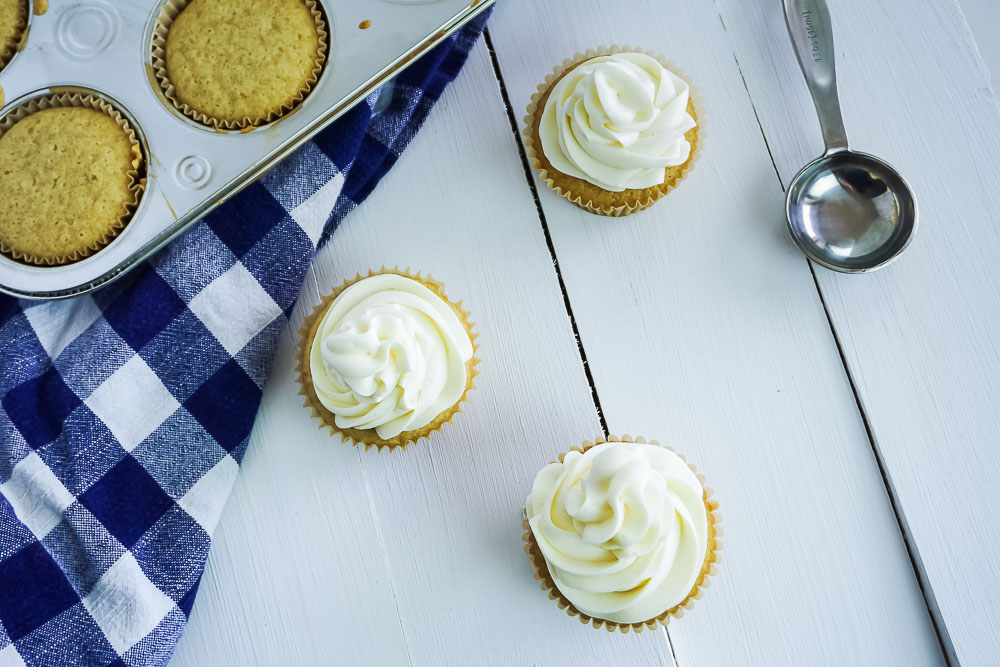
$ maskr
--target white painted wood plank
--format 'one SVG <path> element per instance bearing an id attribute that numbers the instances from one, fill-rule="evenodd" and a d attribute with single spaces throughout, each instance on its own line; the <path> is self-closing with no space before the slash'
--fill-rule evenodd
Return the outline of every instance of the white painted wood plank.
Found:
<path id="1" fill-rule="evenodd" d="M 1000 23 L 1000 3 L 995 0 L 961 0 L 961 5 L 968 24 L 975 38 L 981 58 L 990 71 L 994 89 L 1000 80 L 1000 41 L 997 37 L 996 28 Z"/>
<path id="2" fill-rule="evenodd" d="M 397 454 L 357 451 L 319 432 L 299 405 L 292 377 L 293 336 L 285 335 L 237 488 L 223 517 L 191 623 L 178 649 L 176 665 L 317 664 L 514 665 L 527 664 L 673 664 L 663 631 L 624 638 L 586 628 L 567 616 L 540 591 L 521 548 L 521 510 L 535 472 L 561 450 L 601 431 L 557 280 L 486 51 L 480 44 L 421 132 L 368 202 L 355 212 L 315 260 L 291 326 L 334 284 L 370 267 L 397 264 L 430 271 L 473 312 L 482 341 L 482 375 L 467 412 L 430 445 L 424 443 Z"/>
<path id="3" fill-rule="evenodd" d="M 886 157 L 911 181 L 919 202 L 922 220 L 912 245 L 897 263 L 871 276 L 841 276 L 817 268 L 817 275 L 895 493 L 959 661 L 964 665 L 1000 664 L 1000 636 L 996 631 L 996 602 L 1000 597 L 1000 573 L 991 556 L 1000 544 L 1000 493 L 996 481 L 1000 475 L 1000 413 L 997 408 L 1000 372 L 1000 285 L 995 263 L 1000 249 L 1000 107 L 957 4 L 939 0 L 841 0 L 831 4 L 846 125 L 854 147 Z M 719 0 L 721 8 L 782 180 L 787 183 L 799 165 L 820 150 L 819 132 L 785 32 L 778 3 Z"/>
<path id="4" fill-rule="evenodd" d="M 722 505 L 725 553 L 719 578 L 691 613 L 669 628 L 679 664 L 714 665 L 757 664 L 932 664 L 941 661 L 940 652 L 858 411 L 808 267 L 786 236 L 781 215 L 782 195 L 718 13 L 710 0 L 664 4 L 652 0 L 609 3 L 566 1 L 501 3 L 490 26 L 506 84 L 519 111 L 537 84 L 562 58 L 597 44 L 628 43 L 661 51 L 687 69 L 706 97 L 710 124 L 707 151 L 687 183 L 651 209 L 626 220 L 605 220 L 579 210 L 543 188 L 541 199 L 600 399 L 611 429 L 658 437 L 686 453 L 705 472 Z"/>

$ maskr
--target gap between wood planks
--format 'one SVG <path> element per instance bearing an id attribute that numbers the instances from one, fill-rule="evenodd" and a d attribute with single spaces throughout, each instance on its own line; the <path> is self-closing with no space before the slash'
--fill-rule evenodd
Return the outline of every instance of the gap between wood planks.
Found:
<path id="1" fill-rule="evenodd" d="M 905 516 L 897 500 L 896 493 L 869 421 L 867 411 L 861 398 L 837 331 L 818 280 L 813 262 L 805 257 L 816 290 L 859 412 L 902 539 L 941 651 L 947 665 L 956 667 L 960 664 L 929 581 L 918 549 L 912 538 Z M 733 55 L 762 137 L 782 193 L 786 191 L 765 132 L 734 48 Z M 723 31 L 728 33 L 722 13 L 716 2 L 716 7 Z"/>
<path id="2" fill-rule="evenodd" d="M 364 485 L 368 503 L 375 521 L 373 523 L 382 562 L 385 570 L 393 604 L 400 630 L 404 648 L 406 652 L 408 666 L 413 667 L 413 657 L 410 649 L 405 627 L 400 609 L 392 567 L 386 555 L 386 551 L 382 534 L 381 522 L 378 516 L 375 502 L 371 490 L 364 461 L 365 447 L 358 445 L 353 446 L 359 462 L 359 466 Z"/>
<path id="3" fill-rule="evenodd" d="M 569 316 L 572 328 L 601 425 L 605 437 L 609 435 L 609 429 L 603 412 L 598 394 L 587 359 L 586 354 L 561 272 L 558 260 L 545 215 L 541 205 L 537 189 L 518 128 L 515 114 L 500 69 L 499 64 L 488 28 L 484 32 L 484 38 L 490 57 L 493 69 L 506 110 L 528 184 L 532 194 L 545 239 L 554 267 L 568 317 Z"/>
<path id="4" fill-rule="evenodd" d="M 484 31 L 483 36 L 490 58 L 495 77 L 498 85 L 521 161 L 527 183 L 531 191 L 548 250 L 553 263 L 558 283 L 575 338 L 596 411 L 605 437 L 609 436 L 610 431 L 602 409 L 598 392 L 589 365 L 585 349 L 575 318 L 568 293 L 562 276 L 557 256 L 538 193 L 537 187 L 517 123 L 517 119 L 501 72 L 499 63 L 488 27 Z M 670 652 L 674 667 L 680 667 L 668 628 L 662 627 Z"/>

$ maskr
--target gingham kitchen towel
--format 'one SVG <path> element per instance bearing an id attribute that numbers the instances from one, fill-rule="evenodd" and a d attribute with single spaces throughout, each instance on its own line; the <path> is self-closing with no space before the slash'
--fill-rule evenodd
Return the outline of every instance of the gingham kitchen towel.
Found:
<path id="1" fill-rule="evenodd" d="M 369 194 L 413 136 L 447 83 L 454 78 L 485 23 L 485 15 L 456 34 L 264 177 L 204 219 L 153 260 L 102 291 L 63 302 L 35 303 L 0 297 L 0 665 L 151 665 L 167 663 L 191 610 L 215 526 L 243 457 L 279 335 L 286 324 L 315 248 L 329 237 L 343 217 Z"/>

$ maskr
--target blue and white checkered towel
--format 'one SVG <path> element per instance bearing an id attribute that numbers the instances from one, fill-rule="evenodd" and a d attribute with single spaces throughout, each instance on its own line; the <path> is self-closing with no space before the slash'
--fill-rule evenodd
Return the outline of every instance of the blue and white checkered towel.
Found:
<path id="1" fill-rule="evenodd" d="M 279 334 L 286 324 L 316 247 L 326 240 L 346 214 L 363 200 L 397 159 L 448 82 L 454 78 L 486 21 L 483 15 L 399 76 L 393 86 L 360 105 L 263 178 L 201 221 L 152 261 L 98 293 L 61 302 L 35 303 L 0 298 L 0 665 L 155 665 L 167 663 L 190 613 L 215 527 L 245 451 Z"/>

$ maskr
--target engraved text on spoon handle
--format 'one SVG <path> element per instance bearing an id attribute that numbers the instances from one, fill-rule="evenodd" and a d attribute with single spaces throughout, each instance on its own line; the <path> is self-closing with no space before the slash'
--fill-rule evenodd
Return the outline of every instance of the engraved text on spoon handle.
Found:
<path id="1" fill-rule="evenodd" d="M 789 33 L 803 73 L 814 101 L 828 152 L 847 149 L 848 143 L 841 112 L 837 87 L 832 27 L 826 0 L 784 0 L 785 15 Z"/>

